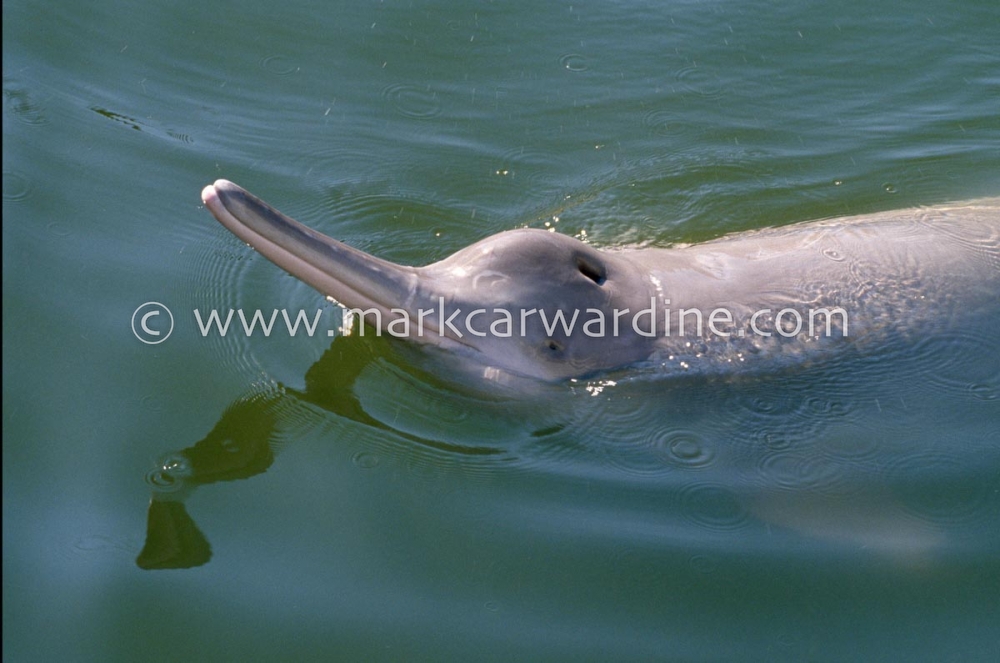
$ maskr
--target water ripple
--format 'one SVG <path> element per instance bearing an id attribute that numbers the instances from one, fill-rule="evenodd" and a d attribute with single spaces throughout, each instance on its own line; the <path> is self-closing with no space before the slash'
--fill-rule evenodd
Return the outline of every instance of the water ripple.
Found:
<path id="1" fill-rule="evenodd" d="M 833 463 L 850 464 L 856 463 L 869 464 L 874 463 L 882 450 L 881 440 L 875 432 L 866 428 L 860 428 L 855 425 L 850 425 L 841 429 L 839 434 L 828 436 L 824 439 L 817 450 Z"/>
<path id="2" fill-rule="evenodd" d="M 29 178 L 21 173 L 16 171 L 3 171 L 2 182 L 2 193 L 3 201 L 8 202 L 20 202 L 27 198 L 32 192 L 32 187 Z"/>
<path id="3" fill-rule="evenodd" d="M 480 186 L 480 198 L 484 200 L 499 197 L 503 200 L 512 202 L 504 204 L 523 204 L 525 199 L 540 199 L 548 202 L 561 200 L 563 196 L 561 186 L 563 174 L 572 171 L 570 163 L 564 156 L 529 145 L 521 145 L 503 152 L 491 158 L 488 177 L 482 178 Z M 558 224 L 558 209 L 556 213 L 547 220 Z"/>
<path id="4" fill-rule="evenodd" d="M 693 431 L 675 431 L 658 440 L 656 445 L 666 449 L 672 461 L 685 467 L 698 468 L 706 467 L 712 464 L 715 459 L 715 453 L 709 442 Z"/>
<path id="5" fill-rule="evenodd" d="M 749 514 L 743 507 L 736 492 L 729 487 L 720 484 L 699 483 L 686 486 L 679 493 L 684 518 L 694 524 L 713 531 L 726 531 L 740 528 L 748 524 Z"/>
<path id="6" fill-rule="evenodd" d="M 41 106 L 27 90 L 15 86 L 5 80 L 4 91 L 4 98 L 6 105 L 15 119 L 25 124 L 35 126 L 42 125 L 48 122 Z"/>
<path id="7" fill-rule="evenodd" d="M 589 66 L 584 55 L 570 53 L 562 56 L 559 60 L 560 66 L 565 69 L 574 72 L 582 72 L 588 70 Z"/>
<path id="8" fill-rule="evenodd" d="M 145 475 L 146 482 L 154 492 L 160 494 L 176 492 L 185 487 L 185 480 L 191 476 L 192 472 L 189 459 L 180 453 L 176 453 L 165 457 L 158 462 L 158 467 Z"/>
<path id="9" fill-rule="evenodd" d="M 192 306 L 206 319 L 211 309 L 217 310 L 223 318 L 232 310 L 241 308 L 248 292 L 254 290 L 249 274 L 253 264 L 265 260 L 238 240 L 224 235 L 212 242 L 213 246 L 200 254 L 196 265 L 194 302 Z M 241 331 L 235 334 L 235 328 L 239 327 L 240 322 L 235 313 L 230 323 L 230 330 L 224 337 L 218 334 L 209 334 L 208 341 L 217 355 L 222 366 L 236 368 L 241 375 L 258 375 L 261 369 L 250 353 L 251 338 Z"/>
<path id="10" fill-rule="evenodd" d="M 370 184 L 383 178 L 386 168 L 386 158 L 379 155 L 377 150 L 367 150 L 357 145 L 321 140 L 307 140 L 287 152 L 283 159 L 290 160 L 289 171 L 316 177 L 322 182 L 327 173 L 336 173 L 337 180 L 326 186 L 332 187 L 343 187 L 346 182 Z M 302 196 L 303 201 L 321 197 L 321 196 Z"/>
<path id="11" fill-rule="evenodd" d="M 957 397 L 961 399 L 994 400 L 1000 392 L 1000 366 L 996 354 L 995 331 L 987 325 L 967 324 L 961 329 L 943 336 L 929 336 L 918 342 L 914 350 L 916 357 L 913 363 L 918 365 L 924 377 L 924 388 L 938 394 L 940 398 Z"/>
<path id="12" fill-rule="evenodd" d="M 802 394 L 793 389 L 780 389 L 768 390 L 755 389 L 736 393 L 731 399 L 733 418 L 741 422 L 741 429 L 748 432 L 748 437 L 752 440 L 773 448 L 783 448 L 813 438 L 826 422 L 822 417 L 809 416 Z"/>
<path id="13" fill-rule="evenodd" d="M 54 221 L 46 224 L 46 228 L 47 232 L 56 237 L 63 238 L 71 236 L 73 234 L 73 230 L 65 224 L 57 221 Z"/>
<path id="14" fill-rule="evenodd" d="M 446 206 L 418 199 L 405 192 L 381 193 L 359 192 L 340 190 L 331 190 L 328 195 L 312 197 L 297 213 L 304 219 L 323 219 L 323 224 L 312 224 L 319 230 L 335 236 L 356 248 L 401 264 L 424 264 L 446 257 L 454 248 L 440 239 L 450 234 L 469 230 L 467 225 Z"/>
<path id="15" fill-rule="evenodd" d="M 352 463 L 360 469 L 367 470 L 373 469 L 379 466 L 381 462 L 380 458 L 377 454 L 363 451 L 355 453 L 352 457 Z"/>
<path id="16" fill-rule="evenodd" d="M 190 144 L 194 143 L 194 138 L 188 134 L 183 133 L 171 130 L 167 130 L 166 133 L 169 136 L 184 143 Z"/>
<path id="17" fill-rule="evenodd" d="M 401 115 L 411 119 L 425 120 L 434 118 L 441 114 L 442 108 L 438 94 L 428 86 L 424 87 L 408 84 L 393 84 L 383 89 L 381 95 L 391 108 Z"/>
<path id="18" fill-rule="evenodd" d="M 676 78 L 683 88 L 704 97 L 711 98 L 721 97 L 725 88 L 721 80 L 706 69 L 695 64 L 691 64 L 678 70 L 675 74 Z"/>
<path id="19" fill-rule="evenodd" d="M 967 390 L 972 397 L 979 400 L 988 401 L 997 400 L 1000 396 L 1000 389 L 996 383 L 992 384 L 982 383 L 973 383 L 968 385 Z"/>
<path id="20" fill-rule="evenodd" d="M 668 456 L 664 454 L 662 449 L 655 446 L 619 446 L 607 450 L 607 460 L 614 467 L 628 474 L 640 476 L 654 476 L 675 471 Z"/>
<path id="21" fill-rule="evenodd" d="M 95 534 L 91 534 L 80 537 L 72 545 L 73 551 L 81 554 L 126 552 L 130 554 L 137 552 L 136 547 L 123 537 Z"/>
<path id="22" fill-rule="evenodd" d="M 290 59 L 281 55 L 271 55 L 261 59 L 259 63 L 260 67 L 269 73 L 280 76 L 285 76 L 299 71 L 300 67 L 292 63 Z"/>
<path id="23" fill-rule="evenodd" d="M 644 126 L 655 136 L 668 137 L 676 137 L 693 132 L 693 127 L 682 119 L 684 115 L 674 111 L 663 109 L 654 109 L 645 113 L 642 120 Z"/>
<path id="24" fill-rule="evenodd" d="M 805 491 L 840 492 L 837 486 L 844 483 L 843 468 L 829 459 L 800 453 L 787 453 L 783 452 L 765 455 L 759 464 L 759 477 L 765 487 L 777 487 L 792 491 Z"/>

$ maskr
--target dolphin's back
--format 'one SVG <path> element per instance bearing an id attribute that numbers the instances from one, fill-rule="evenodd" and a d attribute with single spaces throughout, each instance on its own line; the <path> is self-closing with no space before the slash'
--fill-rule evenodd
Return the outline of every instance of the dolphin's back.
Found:
<path id="1" fill-rule="evenodd" d="M 826 322 L 826 310 L 843 309 L 846 322 L 836 319 L 835 340 L 847 337 L 866 343 L 889 334 L 913 340 L 958 329 L 1000 323 L 1000 197 L 964 203 L 926 207 L 815 221 L 739 234 L 683 248 L 638 252 L 670 307 L 675 328 L 684 311 L 698 310 L 706 321 L 714 310 L 724 310 L 736 320 L 722 337 L 705 327 L 698 360 L 716 358 L 721 364 L 778 354 L 798 353 L 829 346 L 829 335 L 808 332 L 809 316 L 818 311 L 817 326 Z M 661 340 L 661 354 L 672 358 L 689 355 L 690 332 Z M 798 319 L 803 321 L 802 335 L 783 336 L 778 329 Z M 813 336 L 811 342 L 792 343 L 806 335 Z M 779 316 L 782 309 L 796 312 Z M 758 314 L 752 328 L 749 319 Z"/>

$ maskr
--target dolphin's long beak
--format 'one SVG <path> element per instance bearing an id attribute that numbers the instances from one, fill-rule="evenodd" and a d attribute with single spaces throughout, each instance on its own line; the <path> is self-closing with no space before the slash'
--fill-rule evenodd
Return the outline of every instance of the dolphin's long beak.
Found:
<path id="1" fill-rule="evenodd" d="M 260 253 L 292 275 L 302 280 L 347 308 L 369 309 L 373 307 L 380 311 L 383 326 L 399 317 L 399 309 L 403 309 L 415 320 L 417 307 L 428 304 L 419 295 L 418 268 L 402 266 L 377 258 L 317 232 L 288 217 L 235 184 L 221 179 L 202 190 L 202 199 L 209 210 L 221 224 Z"/>

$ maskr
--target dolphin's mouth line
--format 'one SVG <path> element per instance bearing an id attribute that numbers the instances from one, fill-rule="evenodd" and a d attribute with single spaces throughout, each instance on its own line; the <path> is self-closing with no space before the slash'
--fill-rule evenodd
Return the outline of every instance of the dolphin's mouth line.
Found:
<path id="1" fill-rule="evenodd" d="M 412 309 L 419 284 L 418 268 L 397 265 L 374 257 L 313 230 L 283 214 L 231 182 L 219 180 L 203 189 L 202 199 L 207 208 L 222 225 L 261 254 L 295 277 L 309 284 L 325 296 L 347 309 L 376 309 L 386 322 L 399 317 L 400 311 L 404 311 L 413 319 L 418 312 Z M 456 338 L 437 328 L 432 315 L 422 320 L 426 333 L 422 339 L 436 345 L 479 351 L 461 338 Z"/>

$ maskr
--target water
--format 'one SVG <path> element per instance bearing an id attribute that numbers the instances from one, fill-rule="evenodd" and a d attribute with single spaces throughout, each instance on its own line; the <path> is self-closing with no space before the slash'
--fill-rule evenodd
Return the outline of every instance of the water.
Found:
<path id="1" fill-rule="evenodd" d="M 383 339 L 199 336 L 192 309 L 334 309 L 222 230 L 199 204 L 199 189 L 220 176 L 237 182 L 321 231 L 391 260 L 423 265 L 495 232 L 527 224 L 585 237 L 597 246 L 670 245 L 750 228 L 998 194 L 1000 158 L 995 4 L 795 3 L 298 3 L 290 7 L 185 3 L 70 5 L 10 2 L 4 4 L 3 229 L 3 551 L 4 655 L 9 660 L 692 660 L 994 660 L 999 646 L 1000 386 L 995 319 L 970 332 L 778 374 L 651 381 L 621 376 L 565 386 L 485 394 L 443 382 L 425 359 Z M 157 518 L 187 513 L 212 550 L 209 562 L 185 570 L 140 570 L 151 492 Z M 130 331 L 131 312 L 150 299 L 168 304 L 178 323 L 166 343 L 146 347 Z M 180 451 L 204 439 L 201 475 L 186 476 Z"/>

